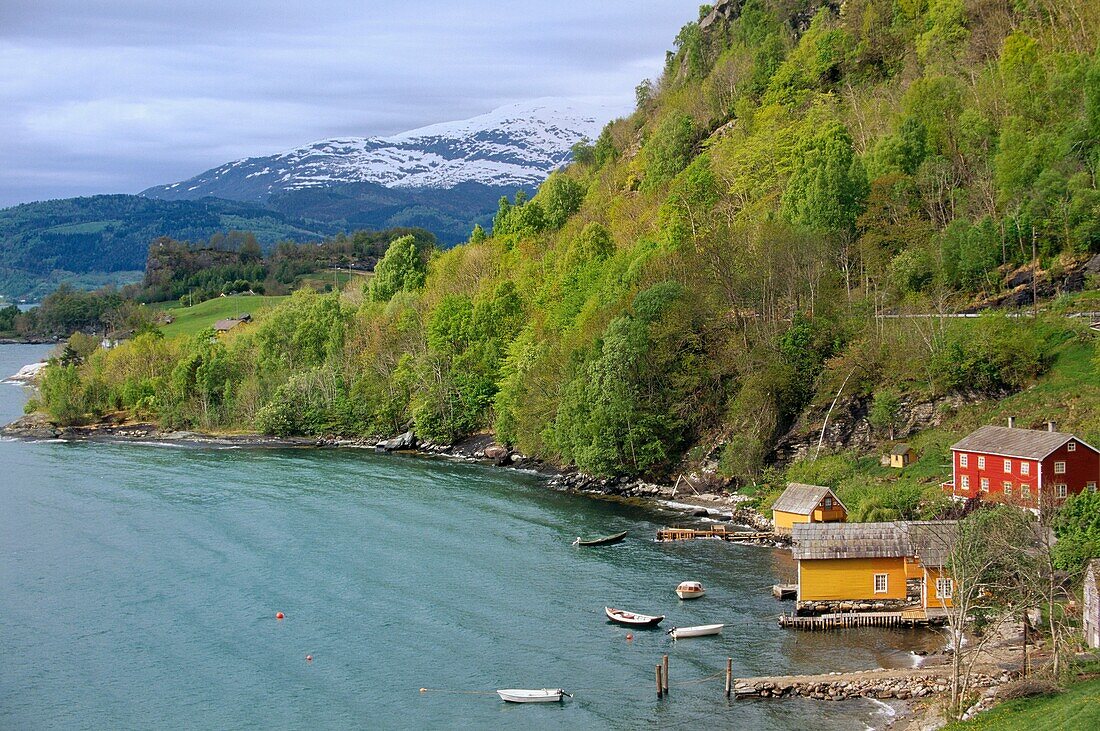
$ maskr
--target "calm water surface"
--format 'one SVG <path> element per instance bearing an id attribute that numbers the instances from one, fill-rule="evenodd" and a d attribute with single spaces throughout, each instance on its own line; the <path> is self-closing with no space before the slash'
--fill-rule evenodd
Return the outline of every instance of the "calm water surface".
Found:
<path id="1" fill-rule="evenodd" d="M 876 703 L 726 702 L 718 680 L 675 688 L 668 702 L 654 699 L 653 667 L 668 652 L 673 683 L 717 674 L 731 655 L 736 676 L 867 668 L 910 663 L 904 648 L 936 641 L 929 635 L 871 629 L 823 635 L 779 631 L 769 585 L 794 574 L 787 552 L 711 542 L 656 545 L 650 537 L 672 514 L 556 493 L 534 476 L 467 465 L 352 450 L 260 450 L 2 441 L 0 456 L 0 729 L 197 728 L 675 728 L 703 724 L 745 729 L 861 729 L 885 723 L 890 709 Z M 667 626 L 726 622 L 723 636 L 670 643 L 662 631 L 636 631 L 633 643 L 601 616 L 604 604 L 668 615 Z M 479 691 L 505 687 L 560 687 L 577 692 L 575 699 L 560 706 L 507 706 L 489 694 L 418 693 L 419 687 Z M 42 346 L 0 346 L 0 378 L 47 352 Z M 569 546 L 572 538 L 627 530 L 632 536 L 618 547 L 582 550 Z M 0 419 L 6 422 L 22 412 L 23 389 L 4 383 L 0 388 Z M 709 589 L 705 599 L 682 604 L 671 590 L 684 579 L 701 579 Z"/>

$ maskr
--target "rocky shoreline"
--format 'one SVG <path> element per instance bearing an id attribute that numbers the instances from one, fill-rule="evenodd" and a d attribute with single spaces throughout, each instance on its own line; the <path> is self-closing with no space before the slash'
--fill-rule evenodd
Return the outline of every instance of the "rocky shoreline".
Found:
<path id="1" fill-rule="evenodd" d="M 441 444 L 418 440 L 410 431 L 389 439 L 328 437 L 278 437 L 248 433 L 207 433 L 167 430 L 151 422 L 131 421 L 118 414 L 87 425 L 61 426 L 51 423 L 44 414 L 30 414 L 0 428 L 0 436 L 29 441 L 55 440 L 112 443 L 157 443 L 248 448 L 355 448 L 411 454 L 486 464 L 498 467 L 531 471 L 546 477 L 548 487 L 572 493 L 616 499 L 636 499 L 657 502 L 700 518 L 729 522 L 762 531 L 771 531 L 771 520 L 745 504 L 744 496 L 712 492 L 698 492 L 627 477 L 594 477 L 575 470 L 562 468 L 517 452 L 497 443 L 491 433 L 471 435 L 453 444 Z"/>

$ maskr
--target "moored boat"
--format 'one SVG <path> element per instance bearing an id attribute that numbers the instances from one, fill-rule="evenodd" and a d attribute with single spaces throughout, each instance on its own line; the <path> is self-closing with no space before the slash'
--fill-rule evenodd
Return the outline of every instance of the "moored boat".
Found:
<path id="1" fill-rule="evenodd" d="M 495 691 L 503 701 L 514 703 L 537 703 L 560 702 L 566 696 L 573 697 L 562 689 L 503 689 Z"/>
<path id="2" fill-rule="evenodd" d="M 683 600 L 699 598 L 705 595 L 705 590 L 701 583 L 696 581 L 684 581 L 679 584 L 675 591 L 678 597 Z"/>
<path id="3" fill-rule="evenodd" d="M 624 531 L 619 533 L 593 539 L 583 539 L 578 536 L 572 545 L 587 546 L 611 545 L 621 542 L 627 535 L 629 531 Z"/>
<path id="4" fill-rule="evenodd" d="M 674 640 L 683 638 L 704 636 L 720 634 L 725 624 L 714 624 L 710 625 L 706 625 L 678 628 L 674 627 L 667 632 Z"/>
<path id="5" fill-rule="evenodd" d="M 665 619 L 664 615 L 653 616 L 635 613 L 609 607 L 605 607 L 605 612 L 607 616 L 611 621 L 628 626 L 639 627 L 656 627 L 659 623 Z"/>

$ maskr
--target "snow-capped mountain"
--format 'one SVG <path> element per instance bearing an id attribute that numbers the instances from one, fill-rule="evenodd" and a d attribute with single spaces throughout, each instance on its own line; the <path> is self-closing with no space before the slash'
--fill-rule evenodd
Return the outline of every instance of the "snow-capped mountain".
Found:
<path id="1" fill-rule="evenodd" d="M 387 137 L 347 137 L 322 140 L 277 155 L 244 159 L 222 165 L 188 180 L 145 190 L 143 196 L 165 199 L 194 199 L 211 196 L 235 200 L 263 201 L 275 194 L 365 182 L 393 189 L 451 189 L 467 182 L 496 187 L 535 186 L 569 159 L 571 147 L 583 138 L 595 140 L 604 124 L 619 110 L 558 99 L 543 99 L 506 106 L 466 120 L 435 124 Z"/>

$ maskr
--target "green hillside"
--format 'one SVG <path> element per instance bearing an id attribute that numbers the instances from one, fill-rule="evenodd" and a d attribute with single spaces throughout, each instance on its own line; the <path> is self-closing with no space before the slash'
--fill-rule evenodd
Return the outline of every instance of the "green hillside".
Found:
<path id="1" fill-rule="evenodd" d="M 279 296 L 246 296 L 238 295 L 234 296 L 214 298 L 190 307 L 175 306 L 162 308 L 168 317 L 172 318 L 172 322 L 159 328 L 166 337 L 173 337 L 193 335 L 213 326 L 219 319 L 234 318 L 247 314 L 255 317 L 286 298 Z"/>
<path id="2" fill-rule="evenodd" d="M 524 453 L 600 475 L 668 476 L 701 469 L 739 486 L 771 481 L 815 439 L 825 419 L 839 427 L 823 450 L 843 470 L 863 470 L 893 434 L 938 440 L 1011 407 L 1028 419 L 1055 418 L 1068 430 L 1100 434 L 1096 408 L 1085 402 L 1097 386 L 1096 339 L 1083 320 L 1063 318 L 1067 297 L 1093 298 L 1100 247 L 1100 57 L 1096 56 L 1100 6 L 1087 0 L 994 2 L 954 0 L 860 0 L 843 3 L 773 0 L 721 0 L 680 31 L 661 77 L 638 85 L 636 113 L 609 125 L 592 147 L 575 149 L 575 164 L 551 177 L 534 196 L 501 201 L 489 236 L 479 226 L 466 244 L 425 260 L 409 239 L 394 240 L 356 307 L 334 296 L 299 292 L 259 319 L 249 335 L 226 343 L 137 341 L 62 374 L 45 402 L 60 419 L 139 405 L 169 423 L 211 428 L 253 428 L 280 434 L 392 434 L 413 423 L 419 436 L 442 442 L 485 428 Z M 949 316 L 985 307 L 1002 312 L 969 320 Z M 930 458 L 915 490 L 936 478 Z M 1045 315 L 1026 315 L 1035 294 Z M 157 370 L 130 368 L 129 362 L 154 362 Z"/>
<path id="3" fill-rule="evenodd" d="M 0 210 L 0 292 L 11 298 L 38 299 L 63 281 L 75 285 L 107 280 L 106 273 L 142 271 L 150 242 L 162 235 L 183 240 L 201 240 L 233 230 L 250 230 L 261 243 L 270 245 L 282 240 L 317 241 L 338 230 L 334 225 L 302 220 L 292 215 L 262 208 L 257 205 L 210 199 L 195 201 L 160 201 L 132 195 L 105 195 L 30 203 Z M 124 281 L 136 281 L 130 275 Z"/>

